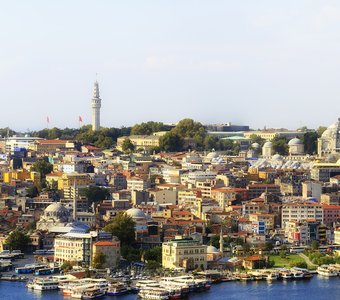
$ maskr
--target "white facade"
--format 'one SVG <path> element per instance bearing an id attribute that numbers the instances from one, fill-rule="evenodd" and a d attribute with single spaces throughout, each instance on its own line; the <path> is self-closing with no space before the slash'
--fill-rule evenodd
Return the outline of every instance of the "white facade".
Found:
<path id="1" fill-rule="evenodd" d="M 98 131 L 100 128 L 100 115 L 101 101 L 99 93 L 99 86 L 97 80 L 94 84 L 93 96 L 92 101 L 92 130 L 94 131 Z"/>
<path id="2" fill-rule="evenodd" d="M 321 198 L 322 190 L 322 186 L 320 182 L 314 182 L 311 181 L 307 182 L 303 182 L 302 185 L 302 196 L 303 198 L 307 198 L 310 197 L 315 198 L 319 201 Z"/>
<path id="3" fill-rule="evenodd" d="M 13 153 L 16 147 L 17 148 L 22 148 L 29 149 L 29 146 L 36 140 L 38 140 L 42 138 L 34 137 L 27 137 L 29 136 L 22 137 L 12 136 L 14 137 L 10 137 L 6 138 L 6 153 Z"/>
<path id="4" fill-rule="evenodd" d="M 285 228 L 287 222 L 292 221 L 299 221 L 314 220 L 318 222 L 323 223 L 323 209 L 321 205 L 317 203 L 309 202 L 298 202 L 294 203 L 288 203 L 283 205 L 282 210 L 282 228 Z"/>

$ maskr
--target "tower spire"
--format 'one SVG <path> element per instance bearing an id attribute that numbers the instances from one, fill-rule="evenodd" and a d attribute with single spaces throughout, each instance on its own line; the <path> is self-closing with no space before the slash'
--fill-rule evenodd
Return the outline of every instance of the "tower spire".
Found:
<path id="1" fill-rule="evenodd" d="M 101 100 L 99 90 L 99 85 L 97 79 L 94 84 L 92 102 L 92 130 L 94 131 L 98 131 L 100 128 L 100 116 Z"/>

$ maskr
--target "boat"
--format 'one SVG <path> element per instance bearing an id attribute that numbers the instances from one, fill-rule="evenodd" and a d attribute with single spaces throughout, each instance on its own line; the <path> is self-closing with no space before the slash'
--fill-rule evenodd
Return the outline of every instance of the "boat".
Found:
<path id="1" fill-rule="evenodd" d="M 54 280 L 48 279 L 44 279 L 38 278 L 40 279 L 35 279 L 35 280 L 27 284 L 27 287 L 34 290 L 46 291 L 49 290 L 57 290 L 58 288 L 58 282 Z"/>
<path id="2" fill-rule="evenodd" d="M 255 278 L 251 275 L 246 273 L 241 273 L 239 276 L 239 280 L 242 281 L 248 282 L 249 281 L 253 281 L 254 279 Z"/>
<path id="3" fill-rule="evenodd" d="M 108 289 L 106 293 L 108 294 L 106 295 L 114 296 L 126 294 L 130 292 L 127 285 L 122 283 L 111 283 L 110 285 L 109 283 Z"/>
<path id="4" fill-rule="evenodd" d="M 82 299 L 98 299 L 105 296 L 105 291 L 97 287 L 95 287 L 88 289 L 84 290 L 82 295 Z"/>
<path id="5" fill-rule="evenodd" d="M 302 271 L 296 270 L 292 270 L 293 279 L 295 280 L 304 279 L 304 273 Z"/>
<path id="6" fill-rule="evenodd" d="M 279 274 L 275 272 L 265 272 L 264 275 L 265 280 L 270 281 L 278 280 L 279 276 Z"/>
<path id="7" fill-rule="evenodd" d="M 313 277 L 313 274 L 307 269 L 295 267 L 293 267 L 292 270 L 294 270 L 299 271 L 303 273 L 303 279 L 309 279 Z"/>
<path id="8" fill-rule="evenodd" d="M 255 281 L 259 281 L 264 279 L 264 277 L 263 273 L 257 271 L 253 271 L 252 273 L 251 271 L 251 274 L 253 278 Z"/>
<path id="9" fill-rule="evenodd" d="M 169 291 L 163 288 L 159 288 L 153 287 L 155 288 L 150 288 L 144 287 L 146 288 L 142 288 L 138 293 L 138 296 L 143 299 L 152 300 L 169 300 L 170 298 L 169 299 L 170 294 Z"/>
<path id="10" fill-rule="evenodd" d="M 317 268 L 317 273 L 322 276 L 327 277 L 334 277 L 338 276 L 338 272 L 327 265 L 322 265 Z"/>

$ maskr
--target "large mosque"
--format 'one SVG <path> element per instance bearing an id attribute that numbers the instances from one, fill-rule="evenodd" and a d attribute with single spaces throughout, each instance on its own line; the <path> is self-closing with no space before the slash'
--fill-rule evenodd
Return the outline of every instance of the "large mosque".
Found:
<path id="1" fill-rule="evenodd" d="M 340 152 L 340 118 L 338 118 L 338 120 L 327 128 L 323 133 L 321 137 L 318 140 L 318 154 L 321 158 L 322 157 L 334 154 L 339 154 Z"/>

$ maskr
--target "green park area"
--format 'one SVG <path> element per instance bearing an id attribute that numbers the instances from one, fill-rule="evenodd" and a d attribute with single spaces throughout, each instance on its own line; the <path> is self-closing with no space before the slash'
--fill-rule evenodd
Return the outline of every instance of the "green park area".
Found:
<path id="1" fill-rule="evenodd" d="M 269 261 L 271 262 L 273 267 L 279 267 L 290 268 L 296 266 L 302 266 L 305 262 L 303 258 L 296 254 L 288 254 L 286 255 L 273 255 L 269 257 Z"/>

